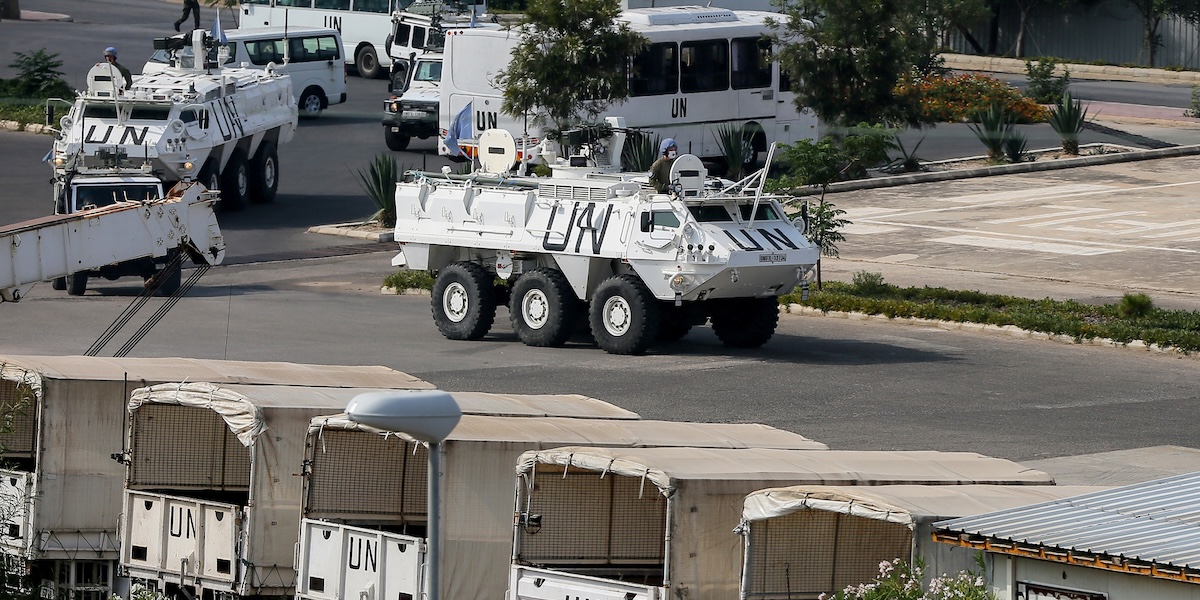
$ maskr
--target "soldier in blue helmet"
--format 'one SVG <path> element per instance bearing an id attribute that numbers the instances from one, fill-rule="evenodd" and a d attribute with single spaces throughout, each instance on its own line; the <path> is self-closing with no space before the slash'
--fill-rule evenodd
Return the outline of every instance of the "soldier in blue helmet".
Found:
<path id="1" fill-rule="evenodd" d="M 103 55 L 105 61 L 111 65 L 119 71 L 125 82 L 124 89 L 129 89 L 132 84 L 131 72 L 117 61 L 117 51 L 115 47 L 107 47 L 104 51 Z"/>
<path id="2" fill-rule="evenodd" d="M 665 138 L 660 144 L 660 156 L 653 164 L 650 170 L 650 182 L 659 193 L 666 193 L 669 188 L 671 167 L 677 155 L 678 148 L 676 142 L 673 138 Z"/>

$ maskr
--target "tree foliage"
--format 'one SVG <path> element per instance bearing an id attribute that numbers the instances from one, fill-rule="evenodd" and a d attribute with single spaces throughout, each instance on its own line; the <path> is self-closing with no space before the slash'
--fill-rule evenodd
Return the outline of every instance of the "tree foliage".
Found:
<path id="1" fill-rule="evenodd" d="M 619 20 L 620 6 L 618 0 L 530 0 L 523 24 L 517 28 L 522 40 L 507 68 L 496 76 L 496 84 L 503 92 L 502 112 L 519 118 L 528 115 L 533 123 L 553 122 L 561 131 L 578 118 L 594 119 L 612 103 L 622 101 L 628 97 L 627 63 L 647 44 L 646 39 Z"/>
<path id="2" fill-rule="evenodd" d="M 73 91 L 63 79 L 64 74 L 60 69 L 63 64 L 56 54 L 49 54 L 42 48 L 28 53 L 18 51 L 13 53 L 18 57 L 8 66 L 18 70 L 18 76 L 10 80 L 0 80 L 0 97 L 30 98 L 65 97 L 73 97 Z"/>
<path id="3" fill-rule="evenodd" d="M 919 112 L 911 99 L 895 96 L 896 84 L 906 77 L 940 71 L 943 65 L 938 57 L 940 32 L 951 24 L 986 12 L 981 0 L 863 0 L 852 2 L 837 0 L 777 0 L 785 14 L 776 37 L 781 47 L 780 64 L 792 78 L 798 108 L 810 107 L 827 123 L 838 125 L 866 123 L 919 124 Z"/>
<path id="4" fill-rule="evenodd" d="M 1163 41 L 1159 29 L 1164 18 L 1170 16 L 1177 16 L 1195 24 L 1200 22 L 1200 3 L 1195 0 L 1126 0 L 1143 18 L 1143 50 L 1147 59 L 1147 65 L 1151 67 L 1156 66 L 1158 48 L 1162 45 Z"/>

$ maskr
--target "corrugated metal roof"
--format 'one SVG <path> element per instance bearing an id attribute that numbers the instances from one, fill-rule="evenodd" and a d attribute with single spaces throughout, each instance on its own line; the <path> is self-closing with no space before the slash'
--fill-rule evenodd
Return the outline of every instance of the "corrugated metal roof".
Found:
<path id="1" fill-rule="evenodd" d="M 1179 568 L 1200 569 L 1200 472 L 1187 474 L 991 513 L 939 522 L 934 525 L 935 530 L 1051 549 L 1114 557 Z"/>

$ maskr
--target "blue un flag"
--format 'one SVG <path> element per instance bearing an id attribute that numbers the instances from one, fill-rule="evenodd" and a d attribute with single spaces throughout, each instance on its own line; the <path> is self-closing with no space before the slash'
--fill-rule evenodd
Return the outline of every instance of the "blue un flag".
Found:
<path id="1" fill-rule="evenodd" d="M 444 142 L 451 156 L 456 156 L 463 153 L 458 144 L 458 140 L 464 138 L 469 139 L 473 137 L 473 133 L 471 120 L 472 112 L 472 102 L 468 102 L 459 112 L 450 124 Z"/>

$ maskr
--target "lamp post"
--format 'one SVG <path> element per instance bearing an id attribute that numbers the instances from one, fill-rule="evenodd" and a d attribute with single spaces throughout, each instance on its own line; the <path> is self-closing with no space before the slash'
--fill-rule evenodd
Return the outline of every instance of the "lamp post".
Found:
<path id="1" fill-rule="evenodd" d="M 427 600 L 438 600 L 440 596 L 440 476 L 441 465 L 440 445 L 459 422 L 462 413 L 454 398 L 446 392 L 435 390 L 416 390 L 412 391 L 383 391 L 362 393 L 354 397 L 347 406 L 346 413 L 351 421 L 384 430 L 403 432 L 429 444 L 427 505 L 428 503 L 426 594 Z"/>

